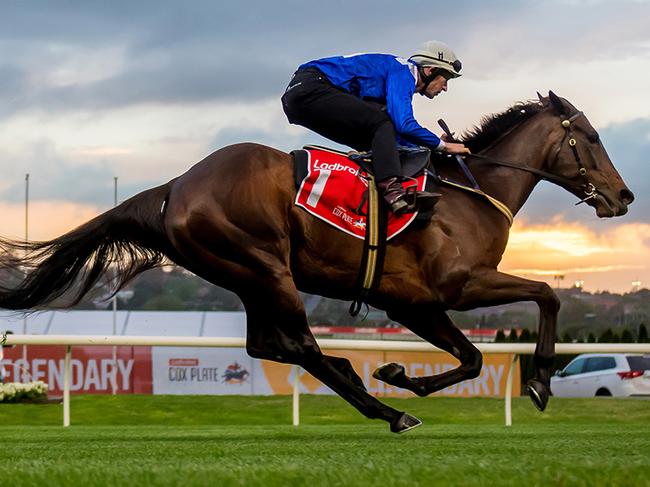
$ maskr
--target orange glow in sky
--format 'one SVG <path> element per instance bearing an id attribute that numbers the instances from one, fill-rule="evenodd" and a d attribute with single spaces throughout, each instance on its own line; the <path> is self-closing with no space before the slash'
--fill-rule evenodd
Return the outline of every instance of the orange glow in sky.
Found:
<path id="1" fill-rule="evenodd" d="M 29 203 L 29 240 L 47 240 L 58 236 L 91 219 L 107 209 L 99 209 L 90 205 L 83 205 L 60 201 L 35 201 Z M 0 203 L 0 214 L 2 218 L 0 228 L 0 235 L 5 238 L 24 239 L 25 233 L 25 208 L 23 204 L 16 204 Z"/>
<path id="2" fill-rule="evenodd" d="M 589 291 L 604 290 L 619 292 L 631 291 L 632 281 L 640 280 L 647 287 L 650 282 L 650 224 L 634 223 L 616 225 L 601 234 L 579 223 L 567 222 L 557 219 L 550 224 L 536 225 L 528 225 L 524 222 L 514 222 L 508 246 L 499 270 L 532 279 L 554 283 L 554 276 L 563 275 L 562 287 L 570 286 L 574 281 L 583 280 L 585 289 Z"/>
<path id="3" fill-rule="evenodd" d="M 641 281 L 641 287 L 650 287 L 650 224 L 634 223 L 614 225 L 604 232 L 598 233 L 583 224 L 556 219 L 547 224 L 528 224 L 524 221 L 516 221 L 512 227 L 509 244 L 499 270 L 531 279 L 545 281 L 555 286 L 557 282 L 553 276 L 562 275 L 561 287 L 568 287 L 578 280 L 584 280 L 584 289 L 588 291 L 607 290 L 615 292 L 627 292 L 631 290 L 633 281 Z M 38 201 L 30 203 L 29 226 L 29 236 L 31 240 L 43 240 L 58 236 L 87 221 L 108 208 L 102 208 L 59 201 Z M 25 212 L 24 206 L 19 204 L 0 204 L 0 213 L 3 217 L 0 236 L 24 239 Z"/>

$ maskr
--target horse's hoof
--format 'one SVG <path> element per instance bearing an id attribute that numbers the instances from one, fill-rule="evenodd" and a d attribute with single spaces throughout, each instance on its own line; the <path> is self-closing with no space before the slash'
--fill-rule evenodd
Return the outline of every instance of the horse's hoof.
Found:
<path id="1" fill-rule="evenodd" d="M 417 427 L 423 423 L 419 419 L 404 412 L 400 417 L 391 423 L 390 428 L 391 432 L 400 434 L 408 431 Z"/>
<path id="2" fill-rule="evenodd" d="M 549 388 L 541 382 L 534 379 L 527 381 L 526 390 L 535 406 L 541 411 L 544 411 L 547 405 L 549 398 Z"/>
<path id="3" fill-rule="evenodd" d="M 372 375 L 376 379 L 382 381 L 389 384 L 394 384 L 397 378 L 403 378 L 406 376 L 405 372 L 405 368 L 401 365 L 396 363 L 387 363 L 382 365 L 375 370 Z"/>

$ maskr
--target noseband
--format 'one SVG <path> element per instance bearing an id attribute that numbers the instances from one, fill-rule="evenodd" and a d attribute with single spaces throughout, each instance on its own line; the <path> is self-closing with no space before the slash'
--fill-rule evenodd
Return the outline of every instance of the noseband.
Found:
<path id="1" fill-rule="evenodd" d="M 565 129 L 565 133 L 555 157 L 557 159 L 566 140 L 568 139 L 568 143 L 574 156 L 578 169 L 578 173 L 583 180 L 581 187 L 585 197 L 575 204 L 578 205 L 598 197 L 599 193 L 595 186 L 589 180 L 587 174 L 588 172 L 581 159 L 576 146 L 577 143 L 571 128 L 572 123 L 584 113 L 580 110 L 568 118 L 564 118 L 561 114 L 561 125 Z M 465 157 L 470 157 L 479 159 L 478 163 L 483 163 L 512 168 L 531 173 L 539 176 L 543 179 L 553 182 L 561 186 L 570 188 L 576 185 L 571 179 L 555 175 L 545 171 L 525 166 L 518 165 L 514 163 L 493 158 L 479 154 L 470 154 Z"/>

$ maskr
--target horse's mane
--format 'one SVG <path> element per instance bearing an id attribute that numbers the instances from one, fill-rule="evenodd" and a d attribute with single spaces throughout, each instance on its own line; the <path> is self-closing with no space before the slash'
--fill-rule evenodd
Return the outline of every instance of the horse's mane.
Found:
<path id="1" fill-rule="evenodd" d="M 545 108 L 537 101 L 529 101 L 527 102 L 518 102 L 503 112 L 485 116 L 482 118 L 479 126 L 475 126 L 462 134 L 461 141 L 475 153 L 482 151 L 494 142 L 499 136 L 523 122 Z"/>

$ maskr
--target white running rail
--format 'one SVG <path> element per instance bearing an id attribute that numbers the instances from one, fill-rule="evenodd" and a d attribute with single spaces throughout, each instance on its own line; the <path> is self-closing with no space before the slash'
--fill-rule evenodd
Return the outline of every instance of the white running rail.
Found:
<path id="1" fill-rule="evenodd" d="M 70 415 L 71 353 L 73 346 L 153 346 L 245 348 L 245 338 L 217 337 L 131 336 L 69 335 L 12 335 L 1 336 L 3 345 L 66 345 L 66 354 L 64 362 L 63 423 L 65 427 L 70 426 Z M 445 352 L 425 342 L 327 339 L 319 339 L 318 343 L 321 349 L 368 351 L 400 351 Z M 505 400 L 505 424 L 509 427 L 512 423 L 511 403 L 512 399 L 512 382 L 519 355 L 534 354 L 535 343 L 473 343 L 483 354 L 496 353 L 507 353 L 513 355 L 507 378 Z M 604 353 L 650 353 L 650 344 L 600 343 L 589 344 L 575 343 L 560 343 L 555 346 L 557 354 Z M 299 391 L 298 387 L 299 373 L 295 365 L 293 397 L 293 426 L 299 425 Z"/>

